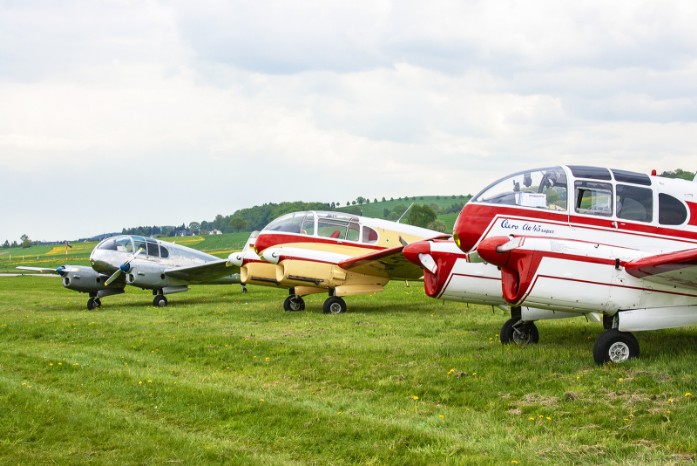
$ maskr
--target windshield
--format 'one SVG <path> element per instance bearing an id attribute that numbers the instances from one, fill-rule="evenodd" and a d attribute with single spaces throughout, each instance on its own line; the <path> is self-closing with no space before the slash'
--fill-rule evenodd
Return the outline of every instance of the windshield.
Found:
<path id="1" fill-rule="evenodd" d="M 567 179 L 565 173 L 561 167 L 552 167 L 527 171 L 514 174 L 494 183 L 485 189 L 473 199 L 473 202 L 500 204 L 543 209 L 567 211 Z"/>
<path id="2" fill-rule="evenodd" d="M 107 238 L 100 243 L 97 247 L 97 249 L 106 250 L 129 253 L 133 253 L 134 249 L 131 237 L 125 236 L 119 236 L 117 237 Z"/>
<path id="3" fill-rule="evenodd" d="M 377 242 L 379 236 L 377 231 L 367 226 L 361 226 L 358 217 L 339 212 L 297 212 L 280 217 L 269 224 L 264 230 L 271 231 L 295 233 L 303 235 L 329 238 L 359 242 L 372 243 Z"/>

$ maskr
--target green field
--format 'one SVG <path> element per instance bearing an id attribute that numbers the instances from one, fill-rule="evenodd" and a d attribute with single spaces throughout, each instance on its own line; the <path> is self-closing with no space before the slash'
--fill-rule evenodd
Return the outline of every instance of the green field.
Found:
<path id="1" fill-rule="evenodd" d="M 127 294 L 104 299 L 104 308 L 91 312 L 83 310 L 86 296 L 62 288 L 57 277 L 0 277 L 0 464 L 398 464 L 692 464 L 697 458 L 697 353 L 695 328 L 638 334 L 643 356 L 624 365 L 597 367 L 590 353 L 602 326 L 579 319 L 539 323 L 541 344 L 525 348 L 499 345 L 497 333 L 506 316 L 487 308 L 425 298 L 420 284 L 391 283 L 385 293 L 347 298 L 349 313 L 326 316 L 319 311 L 324 296 L 306 297 L 307 311 L 295 313 L 280 310 L 285 291 L 254 286 L 244 295 L 238 286 L 198 286 L 188 293 L 173 295 L 167 308 L 152 308 L 150 293 L 130 288 Z"/>

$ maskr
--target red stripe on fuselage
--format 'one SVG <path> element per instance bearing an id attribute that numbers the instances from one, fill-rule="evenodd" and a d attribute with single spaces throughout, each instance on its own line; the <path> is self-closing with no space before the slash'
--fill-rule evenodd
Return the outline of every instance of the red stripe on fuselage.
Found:
<path id="1" fill-rule="evenodd" d="M 311 244 L 321 244 L 351 247 L 374 251 L 385 249 L 384 247 L 355 242 L 344 240 L 340 240 L 329 238 L 318 237 L 284 232 L 284 233 L 261 232 L 255 242 L 255 247 L 257 252 L 261 252 L 270 247 L 279 246 L 286 244 L 308 243 Z"/>

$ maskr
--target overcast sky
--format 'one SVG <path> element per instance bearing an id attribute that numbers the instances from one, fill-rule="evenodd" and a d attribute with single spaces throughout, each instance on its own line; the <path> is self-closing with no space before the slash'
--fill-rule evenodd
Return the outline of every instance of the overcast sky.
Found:
<path id="1" fill-rule="evenodd" d="M 346 203 L 360 196 L 371 198 L 475 193 L 497 178 L 515 170 L 560 163 L 595 164 L 645 172 L 697 167 L 697 1 L 680 1 L 437 0 L 191 1 L 0 0 L 0 242 L 17 240 L 25 233 L 33 240 L 74 239 L 141 225 L 173 225 L 205 220 L 263 203 L 302 200 Z"/>

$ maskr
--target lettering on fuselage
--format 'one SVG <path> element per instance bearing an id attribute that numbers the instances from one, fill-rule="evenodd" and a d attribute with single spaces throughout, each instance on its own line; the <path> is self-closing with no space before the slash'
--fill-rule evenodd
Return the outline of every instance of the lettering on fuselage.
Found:
<path id="1" fill-rule="evenodd" d="M 535 223 L 512 221 L 508 219 L 501 219 L 500 226 L 501 229 L 513 232 L 517 231 L 520 232 L 541 234 L 554 235 L 556 232 L 551 226 L 538 223 Z"/>

